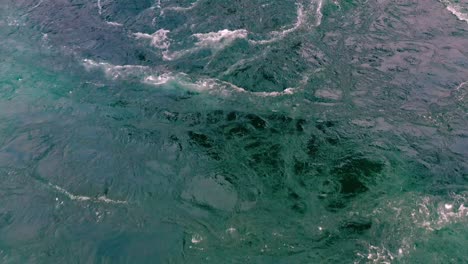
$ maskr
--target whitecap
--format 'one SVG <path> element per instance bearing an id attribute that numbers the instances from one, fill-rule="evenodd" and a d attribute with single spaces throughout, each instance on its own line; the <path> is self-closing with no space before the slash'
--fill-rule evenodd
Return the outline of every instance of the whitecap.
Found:
<path id="1" fill-rule="evenodd" d="M 195 45 L 199 47 L 206 47 L 216 49 L 220 49 L 225 47 L 229 45 L 237 39 L 245 39 L 248 35 L 248 31 L 244 29 L 232 30 L 224 29 L 217 32 L 201 33 L 193 34 L 198 40 Z"/>
<path id="2" fill-rule="evenodd" d="M 417 193 L 409 194 L 409 196 L 392 200 L 385 199 L 387 205 L 373 210 L 372 214 L 376 221 L 382 221 L 388 224 L 385 232 L 389 237 L 398 236 L 402 242 L 391 242 L 390 244 L 384 239 L 377 244 L 369 244 L 366 252 L 358 252 L 357 255 L 360 259 L 374 263 L 390 263 L 409 254 L 415 249 L 414 245 L 416 241 L 423 239 L 428 236 L 433 232 L 457 223 L 467 223 L 468 219 L 468 209 L 466 206 L 467 197 L 466 193 L 460 194 L 452 194 L 448 197 L 443 198 L 435 196 L 421 196 Z M 354 263 L 361 263 L 357 261 Z"/>
<path id="3" fill-rule="evenodd" d="M 97 62 L 93 60 L 89 59 L 84 59 L 83 62 L 84 67 L 88 70 L 95 69 L 99 69 L 103 71 L 107 77 L 113 79 L 126 78 L 132 76 L 137 76 L 149 70 L 149 67 L 140 65 L 114 65 L 109 63 L 103 62 Z"/>
<path id="4" fill-rule="evenodd" d="M 166 49 L 163 53 L 163 60 L 170 61 L 184 56 L 191 53 L 196 52 L 202 49 L 212 49 L 216 51 L 223 49 L 232 44 L 235 40 L 240 39 L 246 39 L 248 35 L 248 31 L 244 29 L 232 30 L 224 29 L 216 32 L 200 33 L 193 34 L 192 37 L 194 37 L 198 40 L 195 43 L 195 47 L 184 50 L 172 52 Z"/>
<path id="5" fill-rule="evenodd" d="M 119 204 L 126 204 L 127 202 L 128 201 L 110 199 L 105 196 L 100 196 L 96 198 L 94 198 L 87 196 L 75 195 L 66 190 L 65 189 L 53 184 L 49 183 L 49 186 L 66 196 L 71 200 L 80 201 L 102 202 L 106 203 Z"/>
<path id="6" fill-rule="evenodd" d="M 282 31 L 274 31 L 269 34 L 273 36 L 271 39 L 255 41 L 253 40 L 249 41 L 254 44 L 267 44 L 272 43 L 284 38 L 285 37 L 289 34 L 297 30 L 303 25 L 306 20 L 306 13 L 304 12 L 304 8 L 302 4 L 297 4 L 297 16 L 296 21 L 293 27 L 290 28 Z"/>
<path id="7" fill-rule="evenodd" d="M 175 78 L 172 74 L 166 73 L 165 74 L 159 75 L 158 76 L 154 75 L 150 75 L 144 78 L 143 83 L 144 83 L 157 86 L 166 84 L 171 81 L 175 80 Z"/>
<path id="8" fill-rule="evenodd" d="M 322 12 L 323 0 L 318 0 L 316 1 L 312 0 L 308 8 L 305 8 L 303 4 L 299 3 L 297 4 L 296 17 L 296 21 L 292 27 L 281 31 L 274 31 L 268 34 L 272 36 L 270 39 L 262 40 L 250 40 L 250 43 L 255 44 L 269 44 L 280 40 L 285 38 L 290 34 L 298 30 L 306 25 L 308 19 L 308 15 L 312 10 L 310 9 L 315 8 L 315 16 L 316 14 L 315 22 L 315 26 L 320 26 L 323 16 Z"/>
<path id="9" fill-rule="evenodd" d="M 461 6 L 457 4 L 451 3 L 452 2 L 445 0 L 440 1 L 445 4 L 448 11 L 449 11 L 459 19 L 459 20 L 464 21 L 468 23 L 468 13 L 464 13 L 468 11 Z"/>
<path id="10" fill-rule="evenodd" d="M 461 83 L 453 90 L 453 92 L 452 93 L 456 100 L 459 101 L 463 101 L 468 93 L 468 81 L 466 81 Z M 466 88 L 461 88 L 464 87 L 467 86 Z"/>
<path id="11" fill-rule="evenodd" d="M 106 22 L 108 25 L 120 27 L 124 25 L 122 24 L 117 22 L 107 21 Z"/>
<path id="12" fill-rule="evenodd" d="M 465 205 L 467 199 L 466 195 L 453 195 L 451 201 L 440 201 L 435 204 L 434 198 L 428 197 L 424 197 L 420 203 L 418 209 L 413 211 L 411 215 L 413 219 L 414 223 L 428 230 L 428 231 L 439 230 L 450 224 L 467 221 L 468 219 L 468 209 Z"/>
<path id="13" fill-rule="evenodd" d="M 101 0 L 97 0 L 98 14 L 101 15 L 102 15 L 102 7 Z"/>
<path id="14" fill-rule="evenodd" d="M 138 78 L 141 83 L 156 86 L 160 86 L 168 84 L 172 82 L 185 89 L 197 92 L 206 92 L 226 96 L 230 95 L 233 93 L 238 93 L 261 97 L 275 97 L 279 96 L 292 95 L 297 92 L 301 88 L 287 88 L 282 91 L 262 92 L 257 92 L 249 91 L 232 83 L 213 78 L 203 78 L 196 80 L 192 79 L 186 73 L 158 73 L 152 72 L 150 67 L 139 65 L 115 65 L 104 62 L 99 62 L 89 59 L 84 59 L 83 64 L 87 70 L 96 69 L 102 70 L 108 78 L 115 79 Z"/>
<path id="15" fill-rule="evenodd" d="M 181 7 L 177 6 L 173 7 L 169 7 L 162 9 L 161 14 L 164 14 L 164 11 L 169 10 L 179 12 L 183 12 L 188 11 L 198 6 L 203 0 L 197 0 L 197 1 L 191 4 L 190 6 L 186 7 Z M 160 7 L 160 3 L 159 1 L 159 5 Z"/>
<path id="16" fill-rule="evenodd" d="M 287 88 L 282 91 L 278 92 L 249 92 L 252 94 L 257 96 L 266 97 L 274 97 L 287 95 L 291 95 L 295 93 L 298 89 L 296 88 Z"/>
<path id="17" fill-rule="evenodd" d="M 167 73 L 159 75 L 152 75 L 145 77 L 143 82 L 150 85 L 159 86 L 174 82 L 186 89 L 197 92 L 204 92 L 226 96 L 234 94 L 243 94 L 261 97 L 273 97 L 289 95 L 293 95 L 300 88 L 288 88 L 282 91 L 264 92 L 255 92 L 249 91 L 232 83 L 213 78 L 204 78 L 194 81 L 185 74 L 181 73 L 178 74 Z"/>
<path id="18" fill-rule="evenodd" d="M 467 84 L 468 84 L 468 81 L 464 81 L 466 82 L 463 82 L 457 86 L 458 87 L 454 90 L 458 90 L 456 91 L 460 90 L 461 87 Z"/>
<path id="19" fill-rule="evenodd" d="M 323 16 L 322 11 L 323 0 L 318 0 L 316 12 L 316 26 L 319 26 L 321 24 Z"/>
<path id="20" fill-rule="evenodd" d="M 203 241 L 204 240 L 202 236 L 198 234 L 194 234 L 191 239 L 191 243 L 193 244 L 197 244 Z"/>
<path id="21" fill-rule="evenodd" d="M 141 33 L 139 32 L 132 34 L 138 39 L 150 39 L 151 41 L 151 45 L 159 49 L 165 49 L 167 50 L 170 46 L 170 40 L 167 35 L 171 32 L 170 31 L 165 29 L 160 29 L 152 34 Z"/>
<path id="22" fill-rule="evenodd" d="M 239 94 L 244 94 L 253 96 L 264 97 L 274 97 L 294 94 L 299 88 L 288 88 L 282 91 L 264 92 L 255 92 L 249 91 L 232 83 L 213 78 L 207 78 L 194 82 L 195 86 L 191 84 L 185 86 L 200 92 L 206 92 L 219 94 L 224 96 L 228 96 L 234 94 L 232 93 Z"/>

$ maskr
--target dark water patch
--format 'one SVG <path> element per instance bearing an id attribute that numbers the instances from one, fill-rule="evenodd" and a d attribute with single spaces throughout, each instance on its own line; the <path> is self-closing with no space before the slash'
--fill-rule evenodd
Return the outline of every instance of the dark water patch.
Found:
<path id="1" fill-rule="evenodd" d="M 384 166 L 382 163 L 374 161 L 364 158 L 352 158 L 345 160 L 343 165 L 340 165 L 332 170 L 333 174 L 337 175 L 338 178 L 341 185 L 341 193 L 345 195 L 355 195 L 364 192 L 368 190 L 367 184 L 371 182 L 375 176 L 382 172 Z"/>

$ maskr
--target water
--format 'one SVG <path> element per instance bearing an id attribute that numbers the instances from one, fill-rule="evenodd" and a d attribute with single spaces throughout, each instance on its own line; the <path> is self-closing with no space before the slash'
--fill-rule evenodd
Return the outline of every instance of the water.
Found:
<path id="1" fill-rule="evenodd" d="M 239 1 L 187 0 L 146 1 L 118 0 L 77 1 L 79 0 L 0 1 L 0 198 L 0 263 L 463 263 L 468 262 L 468 217 L 467 200 L 468 152 L 467 99 L 468 87 L 468 1 L 396 1 L 281 1 L 261 0 Z"/>

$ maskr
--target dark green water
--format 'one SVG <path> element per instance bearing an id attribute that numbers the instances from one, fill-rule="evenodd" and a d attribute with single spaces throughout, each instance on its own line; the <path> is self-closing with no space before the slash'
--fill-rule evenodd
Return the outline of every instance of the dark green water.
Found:
<path id="1" fill-rule="evenodd" d="M 346 0 L 247 0 L 230 1 L 212 0 L 102 0 L 98 1 L 60 0 L 0 0 L 0 263 L 468 263 L 468 97 L 468 2 L 451 0 L 356 1 Z"/>

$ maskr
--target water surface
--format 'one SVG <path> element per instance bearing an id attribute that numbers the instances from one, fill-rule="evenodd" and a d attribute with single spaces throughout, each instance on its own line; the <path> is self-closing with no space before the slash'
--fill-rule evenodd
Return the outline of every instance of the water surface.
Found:
<path id="1" fill-rule="evenodd" d="M 213 1 L 163 0 L 158 1 L 114 0 L 78 1 L 78 0 L 0 1 L 0 247 L 0 263 L 459 263 L 468 261 L 467 204 L 468 158 L 468 2 L 451 0 L 394 1 L 268 0 Z"/>

